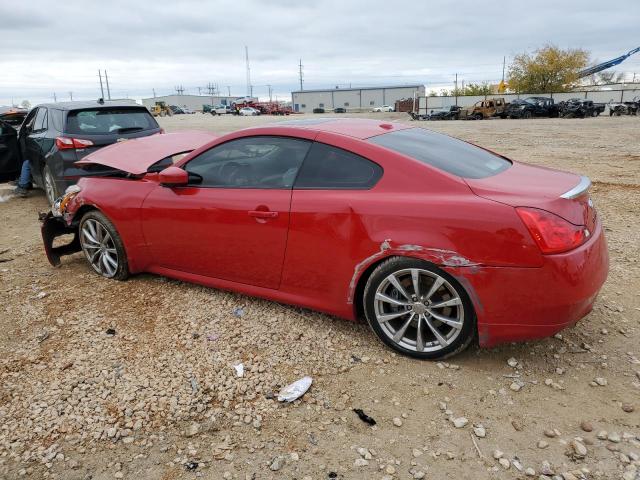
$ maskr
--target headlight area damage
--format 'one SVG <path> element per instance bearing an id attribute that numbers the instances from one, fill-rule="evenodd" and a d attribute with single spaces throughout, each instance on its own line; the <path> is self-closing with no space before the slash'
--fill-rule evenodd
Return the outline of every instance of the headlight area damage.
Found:
<path id="1" fill-rule="evenodd" d="M 42 223 L 41 230 L 45 251 L 49 262 L 54 266 L 60 266 L 60 256 L 69 255 L 81 251 L 81 248 L 78 229 L 78 225 L 73 225 L 66 211 L 70 203 L 77 195 L 82 190 L 76 184 L 68 188 L 64 195 L 55 202 L 51 210 L 45 214 L 41 213 L 39 217 Z M 71 242 L 64 245 L 53 247 L 54 241 L 56 237 L 73 234 L 73 238 Z"/>

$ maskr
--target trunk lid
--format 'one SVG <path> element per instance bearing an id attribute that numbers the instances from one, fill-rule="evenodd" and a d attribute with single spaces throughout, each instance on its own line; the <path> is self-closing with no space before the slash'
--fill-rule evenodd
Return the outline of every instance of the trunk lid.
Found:
<path id="1" fill-rule="evenodd" d="M 574 174 L 542 167 L 513 162 L 511 167 L 496 175 L 480 179 L 464 179 L 474 193 L 478 196 L 515 207 L 533 207 L 548 211 L 555 214 L 576 225 L 585 225 L 592 232 L 595 225 L 595 211 L 588 190 L 591 182 L 585 177 Z"/>
<path id="2" fill-rule="evenodd" d="M 160 134 L 118 142 L 95 151 L 75 163 L 76 166 L 85 167 L 92 165 L 100 165 L 135 175 L 141 175 L 147 172 L 149 167 L 160 160 L 182 153 L 190 152 L 212 141 L 217 137 L 211 133 L 199 131 L 185 131 L 177 133 Z"/>

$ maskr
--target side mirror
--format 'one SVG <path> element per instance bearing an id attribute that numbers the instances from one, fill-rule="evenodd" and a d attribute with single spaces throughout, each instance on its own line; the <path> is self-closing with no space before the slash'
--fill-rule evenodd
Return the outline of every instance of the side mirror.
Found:
<path id="1" fill-rule="evenodd" d="M 159 182 L 162 186 L 171 187 L 186 186 L 188 183 L 188 172 L 178 167 L 170 166 L 163 170 L 159 174 Z"/>

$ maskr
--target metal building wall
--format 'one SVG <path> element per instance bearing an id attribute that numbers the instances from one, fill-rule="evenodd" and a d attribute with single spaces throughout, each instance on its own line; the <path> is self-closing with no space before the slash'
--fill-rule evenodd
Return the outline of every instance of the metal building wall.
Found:
<path id="1" fill-rule="evenodd" d="M 370 111 L 376 106 L 389 105 L 393 106 L 397 100 L 413 98 L 415 92 L 418 96 L 423 96 L 425 92 L 424 86 L 389 86 L 391 87 L 339 89 L 299 91 L 292 92 L 292 103 L 293 109 L 303 113 L 311 113 L 314 108 L 324 108 L 327 112 L 339 107 L 355 112 L 362 111 Z"/>

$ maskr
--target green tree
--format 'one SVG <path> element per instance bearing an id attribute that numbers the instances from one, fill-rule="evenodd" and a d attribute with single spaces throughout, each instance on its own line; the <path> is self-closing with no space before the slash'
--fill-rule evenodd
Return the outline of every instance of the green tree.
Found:
<path id="1" fill-rule="evenodd" d="M 493 93 L 491 86 L 486 82 L 481 83 L 483 84 L 477 84 L 471 83 L 465 86 L 463 91 L 463 95 L 472 95 L 477 96 L 484 95 L 488 95 Z"/>
<path id="2" fill-rule="evenodd" d="M 31 105 L 29 101 L 27 100 L 23 100 L 20 105 L 24 108 L 26 109 L 30 109 L 31 107 Z"/>
<path id="3" fill-rule="evenodd" d="M 579 71 L 586 67 L 589 61 L 589 52 L 582 49 L 561 49 L 553 45 L 549 44 L 530 54 L 526 52 L 516 55 L 508 69 L 508 81 L 509 89 L 516 92 L 537 93 L 545 93 L 570 91 L 579 78 Z"/>
<path id="4" fill-rule="evenodd" d="M 593 85 L 603 85 L 615 83 L 622 83 L 624 80 L 624 73 L 620 72 L 612 71 L 604 71 L 594 74 L 591 78 Z"/>

